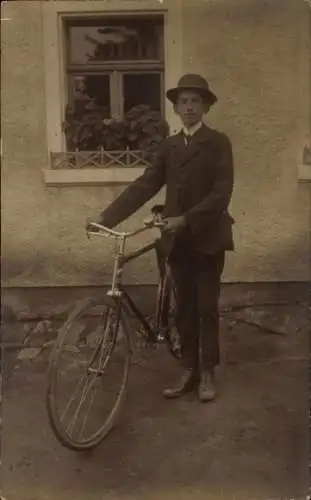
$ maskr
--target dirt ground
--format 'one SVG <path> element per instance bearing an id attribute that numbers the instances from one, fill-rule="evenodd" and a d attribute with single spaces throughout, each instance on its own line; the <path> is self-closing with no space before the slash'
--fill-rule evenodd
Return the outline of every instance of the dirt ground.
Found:
<path id="1" fill-rule="evenodd" d="M 47 360 L 47 350 L 41 351 L 30 359 L 18 359 L 17 352 L 12 355 L 4 353 L 10 366 L 10 377 L 4 388 L 2 406 L 2 489 L 5 500 L 233 500 L 306 499 L 309 484 L 308 467 L 309 440 L 308 419 L 308 330 L 305 310 L 297 306 L 289 310 L 246 312 L 222 319 L 221 326 L 222 362 L 217 375 L 220 397 L 214 402 L 202 406 L 192 394 L 176 401 L 167 401 L 161 396 L 162 389 L 178 375 L 178 366 L 162 346 L 154 351 L 138 351 L 130 376 L 130 391 L 119 425 L 96 450 L 88 454 L 78 454 L 65 449 L 56 441 L 48 424 L 45 406 L 45 392 Z"/>

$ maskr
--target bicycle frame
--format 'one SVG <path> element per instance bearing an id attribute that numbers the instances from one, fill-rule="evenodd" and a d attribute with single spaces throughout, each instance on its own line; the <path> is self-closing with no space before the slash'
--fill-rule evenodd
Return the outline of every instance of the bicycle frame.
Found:
<path id="1" fill-rule="evenodd" d="M 136 305 L 122 284 L 122 275 L 125 264 L 152 250 L 156 250 L 156 241 L 145 246 L 135 251 L 125 254 L 125 238 L 120 238 L 118 251 L 115 258 L 111 288 L 107 291 L 107 295 L 112 298 L 117 306 L 119 305 L 124 309 L 128 316 L 132 314 L 138 319 L 146 334 L 147 341 L 154 343 L 159 341 L 161 337 L 162 318 L 161 309 L 157 307 L 156 316 L 156 326 L 152 327 L 150 323 L 146 319 L 143 314 Z M 159 264 L 159 255 L 156 251 L 159 271 L 161 270 L 161 266 Z M 160 272 L 161 286 L 162 286 L 163 277 Z"/>
<path id="2" fill-rule="evenodd" d="M 167 296 L 169 291 L 170 282 L 167 280 L 168 276 L 168 269 L 167 258 L 162 256 L 157 245 L 157 240 L 133 252 L 125 253 L 125 244 L 128 237 L 134 236 L 139 234 L 150 228 L 157 228 L 161 230 L 166 224 L 162 217 L 160 206 L 155 206 L 152 212 L 152 219 L 144 222 L 144 226 L 132 232 L 119 232 L 106 227 L 94 222 L 90 222 L 87 230 L 87 235 L 100 235 L 116 239 L 118 246 L 115 257 L 114 262 L 111 288 L 107 291 L 107 296 L 111 298 L 118 310 L 121 306 L 129 316 L 132 311 L 143 327 L 148 341 L 153 342 L 161 341 L 165 339 L 165 331 L 168 327 L 168 323 L 169 301 Z M 152 327 L 138 308 L 124 288 L 122 284 L 122 277 L 124 265 L 129 262 L 148 252 L 153 249 L 156 250 L 156 254 L 160 278 L 157 301 L 156 316 L 156 326 Z M 92 228 L 96 228 L 96 232 L 92 232 Z"/>

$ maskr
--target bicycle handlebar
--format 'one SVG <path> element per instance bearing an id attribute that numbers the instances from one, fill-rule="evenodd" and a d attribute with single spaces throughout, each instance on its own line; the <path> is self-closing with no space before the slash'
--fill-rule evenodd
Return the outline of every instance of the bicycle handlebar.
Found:
<path id="1" fill-rule="evenodd" d="M 166 225 L 165 221 L 155 221 L 153 217 L 153 219 L 149 221 L 148 220 L 144 221 L 144 226 L 136 230 L 128 232 L 120 232 L 116 231 L 94 222 L 90 222 L 88 225 L 87 232 L 88 237 L 91 235 L 98 236 L 98 235 L 102 236 L 118 238 L 123 239 L 137 235 L 149 229 L 156 228 L 162 228 Z M 93 232 L 88 228 L 93 227 L 92 226 L 98 230 Z"/>

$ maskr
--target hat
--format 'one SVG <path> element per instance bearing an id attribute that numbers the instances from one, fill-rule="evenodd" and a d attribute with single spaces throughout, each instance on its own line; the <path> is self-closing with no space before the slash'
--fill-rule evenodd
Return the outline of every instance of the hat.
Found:
<path id="1" fill-rule="evenodd" d="M 166 94 L 167 98 L 173 103 L 175 104 L 177 99 L 180 92 L 184 90 L 190 90 L 198 92 L 203 98 L 207 102 L 211 105 L 215 103 L 217 99 L 216 95 L 210 90 L 208 82 L 201 76 L 196 74 L 187 74 L 182 76 L 178 82 L 177 87 L 169 89 Z"/>

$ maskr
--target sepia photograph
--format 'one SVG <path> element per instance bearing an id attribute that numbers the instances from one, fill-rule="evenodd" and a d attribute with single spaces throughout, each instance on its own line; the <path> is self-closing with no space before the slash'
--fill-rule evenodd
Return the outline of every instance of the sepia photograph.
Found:
<path id="1" fill-rule="evenodd" d="M 307 500 L 311 498 L 311 358 L 310 354 L 311 280 L 311 0 L 1 0 L 1 354 L 0 358 L 1 500 Z"/>

